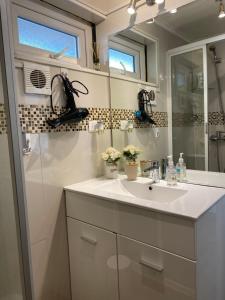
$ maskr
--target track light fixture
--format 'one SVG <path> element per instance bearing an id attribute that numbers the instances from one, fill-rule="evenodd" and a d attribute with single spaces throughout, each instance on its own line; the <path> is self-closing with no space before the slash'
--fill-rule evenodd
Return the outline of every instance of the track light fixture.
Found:
<path id="1" fill-rule="evenodd" d="M 218 17 L 220 18 L 224 18 L 225 16 L 225 8 L 222 0 L 221 0 L 219 6 L 219 13 Z"/>
<path id="2" fill-rule="evenodd" d="M 135 14 L 136 10 L 136 0 L 131 0 L 127 10 L 128 14 L 132 15 Z"/>
<path id="3" fill-rule="evenodd" d="M 136 5 L 138 1 L 141 1 L 139 0 L 130 0 L 129 6 L 128 6 L 127 10 L 128 14 L 133 15 L 136 13 Z M 149 6 L 154 6 L 152 5 L 159 4 L 157 5 L 164 3 L 165 0 L 146 0 L 146 4 Z"/>
<path id="4" fill-rule="evenodd" d="M 176 14 L 177 13 L 177 9 L 173 9 L 169 12 L 172 14 Z"/>
<path id="5" fill-rule="evenodd" d="M 155 4 L 160 4 L 164 3 L 165 0 L 146 0 L 146 4 L 149 6 L 151 6 Z"/>

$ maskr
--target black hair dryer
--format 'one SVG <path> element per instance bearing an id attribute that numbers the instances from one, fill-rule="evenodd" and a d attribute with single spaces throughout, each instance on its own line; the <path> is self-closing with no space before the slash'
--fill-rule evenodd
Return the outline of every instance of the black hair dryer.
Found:
<path id="1" fill-rule="evenodd" d="M 152 118 L 152 113 L 153 115 L 151 101 L 155 100 L 155 93 L 153 90 L 149 92 L 143 89 L 138 93 L 138 102 L 139 110 L 135 112 L 135 116 L 140 122 L 154 124 L 152 125 L 156 125 L 155 121 Z M 148 107 L 148 106 L 150 106 L 150 113 Z"/>
<path id="2" fill-rule="evenodd" d="M 89 93 L 88 89 L 84 84 L 79 81 L 75 80 L 76 81 L 70 81 L 67 76 L 61 74 L 57 74 L 52 78 L 51 83 L 51 90 L 52 88 L 54 79 L 59 78 L 61 78 L 64 89 L 64 91 L 66 99 L 66 109 L 63 113 L 58 115 L 55 110 L 53 104 L 53 98 L 52 94 L 50 97 L 51 103 L 51 107 L 53 112 L 57 117 L 54 119 L 47 119 L 47 122 L 51 127 L 56 128 L 64 124 L 69 123 L 77 123 L 81 121 L 86 118 L 89 114 L 89 112 L 87 108 L 77 108 L 75 103 L 74 94 L 79 98 L 79 94 L 83 94 L 86 95 Z M 80 85 L 84 88 L 84 91 L 79 90 L 75 88 L 74 89 L 73 83 L 77 83 Z"/>

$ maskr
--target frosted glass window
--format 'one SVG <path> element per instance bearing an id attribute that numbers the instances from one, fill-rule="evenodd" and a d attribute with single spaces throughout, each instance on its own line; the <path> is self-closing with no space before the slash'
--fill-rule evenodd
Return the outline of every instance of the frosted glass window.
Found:
<path id="1" fill-rule="evenodd" d="M 132 55 L 116 50 L 111 48 L 110 50 L 109 48 L 109 65 L 111 68 L 115 68 L 120 70 L 124 70 L 123 66 L 123 64 L 127 72 L 135 72 L 135 57 Z"/>
<path id="2" fill-rule="evenodd" d="M 69 33 L 62 32 L 34 22 L 20 17 L 18 17 L 17 20 L 18 25 L 19 43 L 28 46 L 36 48 L 55 53 L 59 53 L 61 51 L 66 48 L 65 56 L 74 58 L 78 58 L 78 49 L 77 44 L 78 40 L 77 36 L 68 34 Z"/>

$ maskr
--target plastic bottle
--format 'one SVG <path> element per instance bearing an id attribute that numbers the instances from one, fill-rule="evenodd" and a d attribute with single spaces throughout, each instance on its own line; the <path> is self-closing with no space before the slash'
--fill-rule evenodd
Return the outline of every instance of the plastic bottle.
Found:
<path id="1" fill-rule="evenodd" d="M 180 153 L 180 157 L 176 166 L 176 171 L 177 181 L 182 182 L 186 181 L 186 163 L 185 165 L 183 157 L 184 153 Z"/>
<path id="2" fill-rule="evenodd" d="M 168 164 L 166 172 L 166 176 L 167 184 L 172 186 L 177 184 L 176 173 L 176 169 L 174 165 L 174 163 L 172 157 L 173 156 L 168 156 Z"/>

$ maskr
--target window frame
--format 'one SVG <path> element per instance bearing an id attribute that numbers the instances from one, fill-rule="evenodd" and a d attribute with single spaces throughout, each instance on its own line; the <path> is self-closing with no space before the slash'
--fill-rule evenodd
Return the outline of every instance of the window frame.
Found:
<path id="1" fill-rule="evenodd" d="M 134 56 L 134 58 L 135 72 L 132 72 L 126 71 L 124 75 L 124 71 L 119 69 L 115 68 L 109 66 L 110 72 L 114 73 L 112 74 L 123 75 L 145 81 L 146 76 L 145 57 L 145 49 L 144 45 L 142 45 L 133 41 L 128 38 L 121 36 L 117 37 L 114 37 L 110 39 L 109 44 L 109 49 L 113 49 L 124 53 L 130 55 Z"/>
<path id="2" fill-rule="evenodd" d="M 92 67 L 92 56 L 89 50 L 92 44 L 92 38 L 91 27 L 78 21 L 62 16 L 59 17 L 59 13 L 55 13 L 54 16 L 48 14 L 48 9 L 45 9 L 45 15 L 41 9 L 38 12 L 27 8 L 27 7 L 18 6 L 17 4 L 13 4 L 13 33 L 15 49 L 15 56 L 20 53 L 23 53 L 31 55 L 35 57 L 43 57 L 47 58 L 51 60 L 58 60 L 50 57 L 51 52 L 46 50 L 22 44 L 19 42 L 18 21 L 18 17 L 22 18 L 27 20 L 65 33 L 77 37 L 77 48 L 78 58 L 75 58 L 63 56 L 60 60 L 69 63 L 77 64 L 83 67 Z"/>

